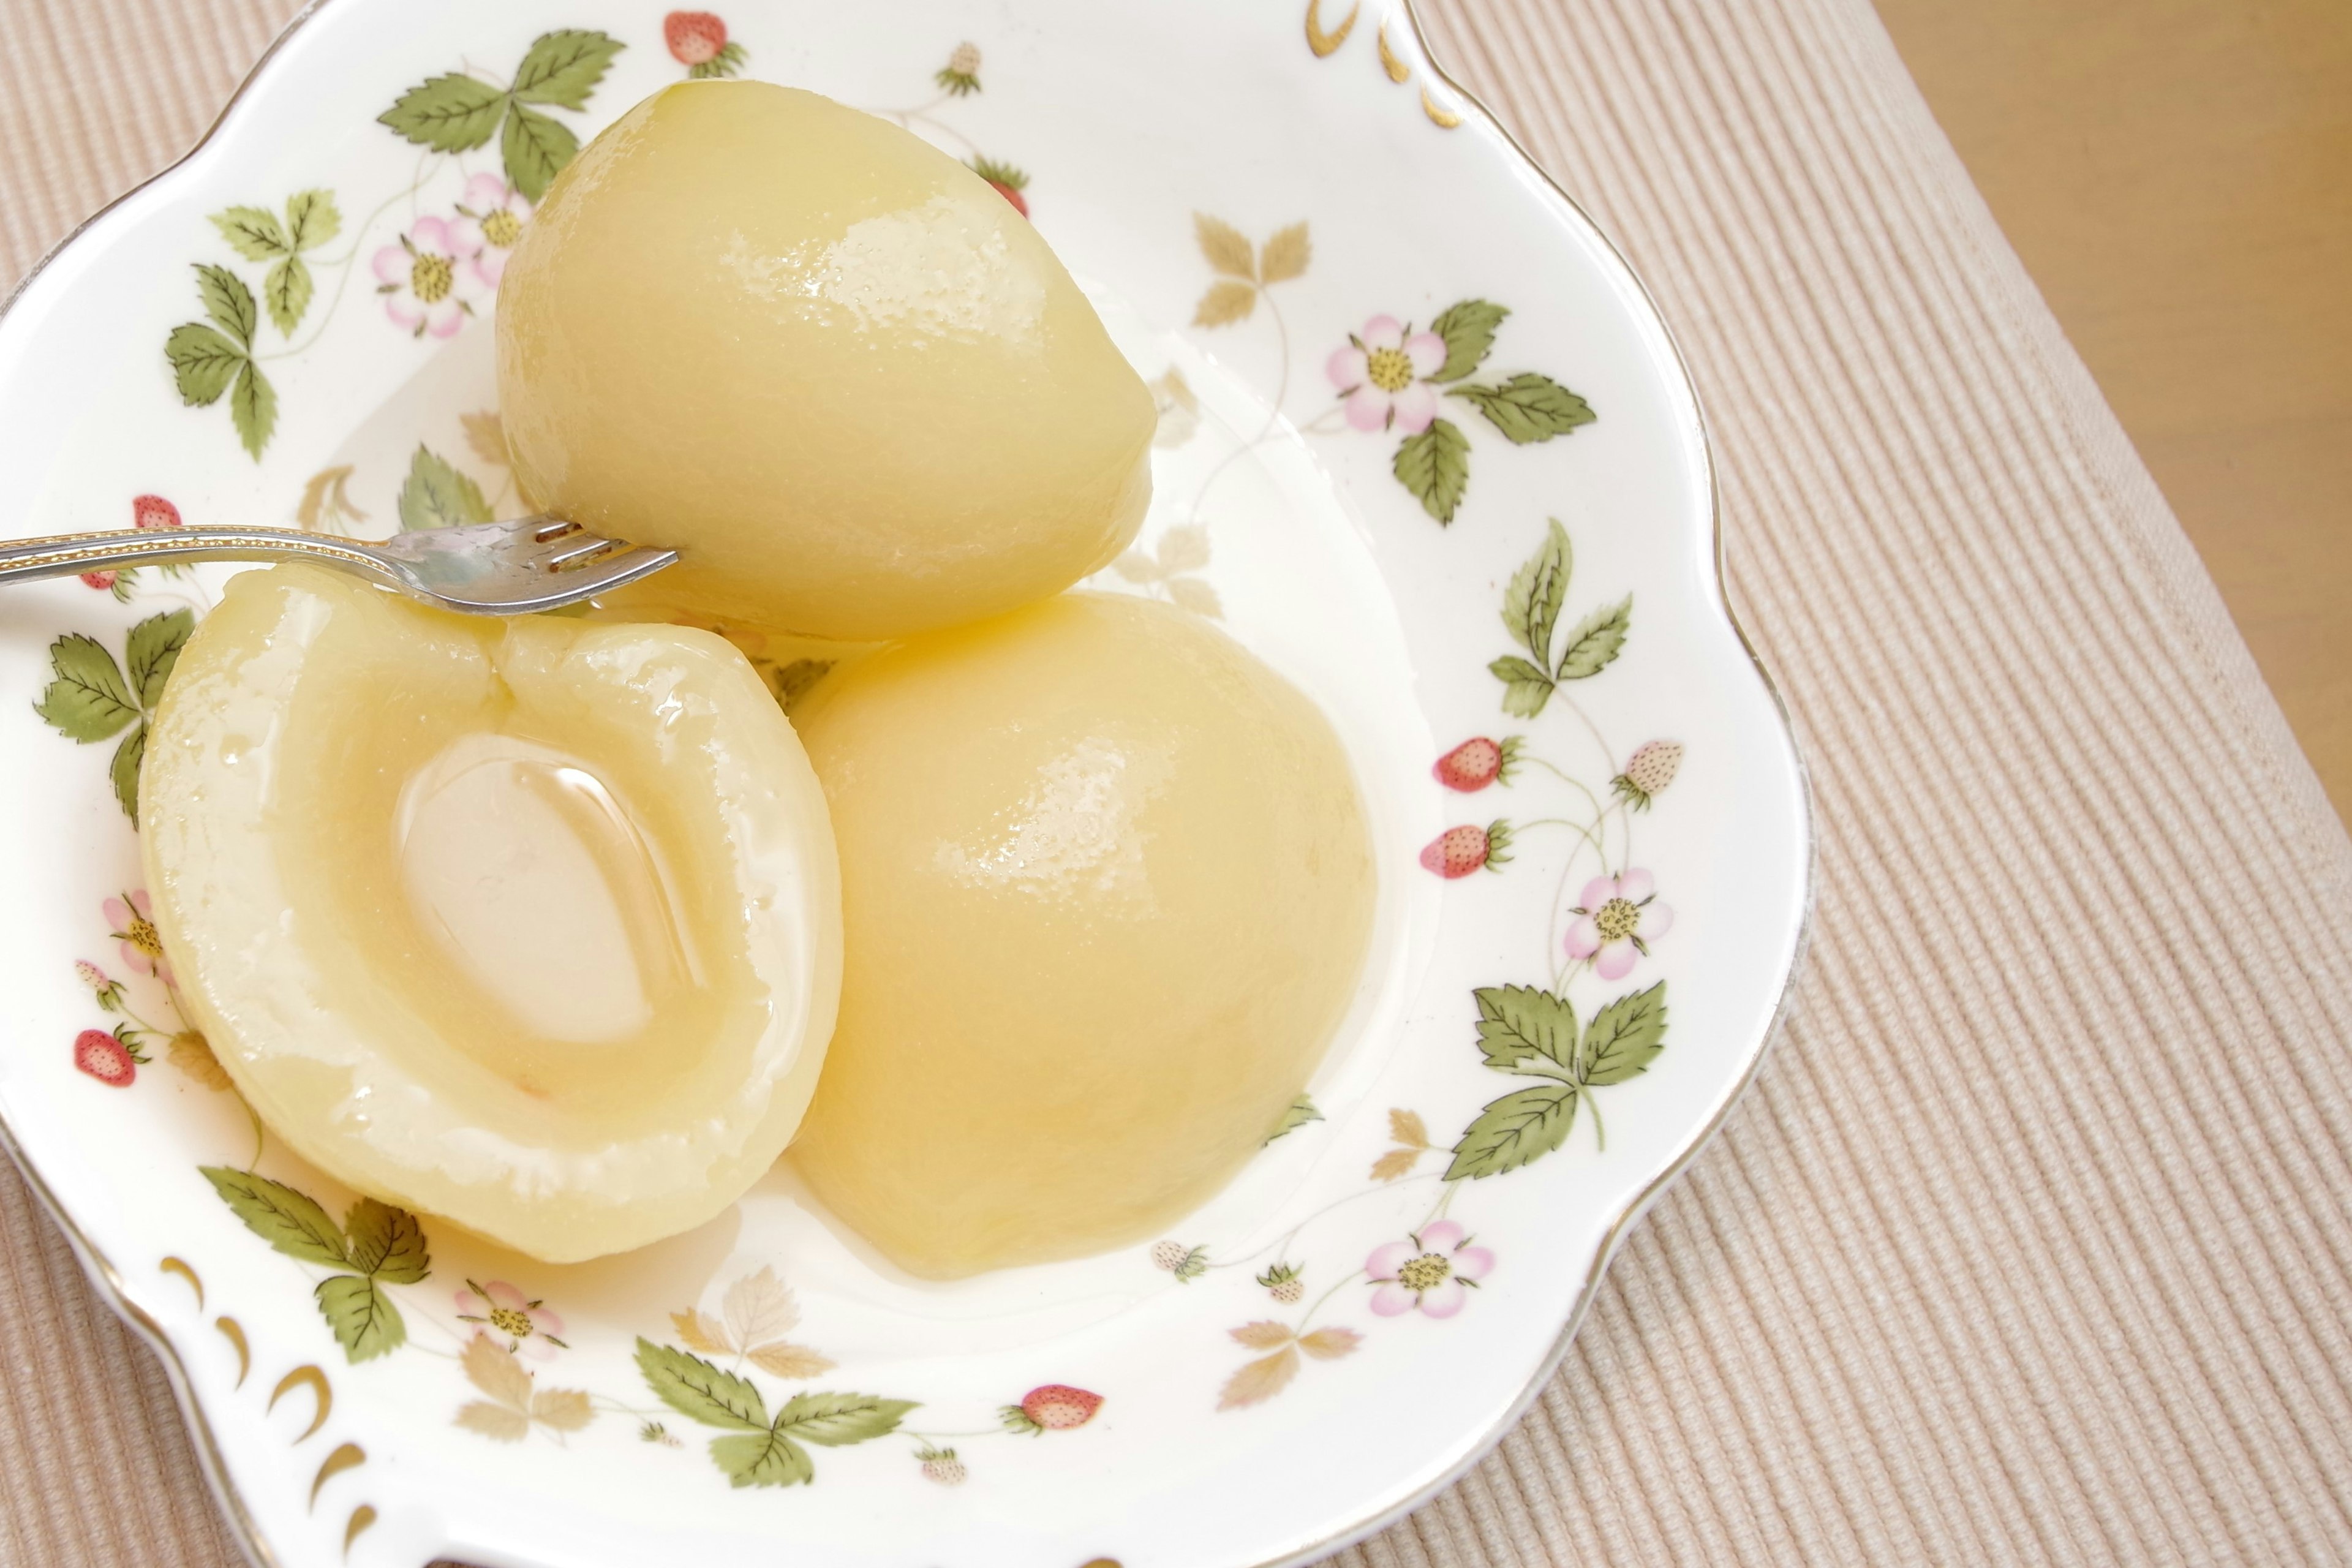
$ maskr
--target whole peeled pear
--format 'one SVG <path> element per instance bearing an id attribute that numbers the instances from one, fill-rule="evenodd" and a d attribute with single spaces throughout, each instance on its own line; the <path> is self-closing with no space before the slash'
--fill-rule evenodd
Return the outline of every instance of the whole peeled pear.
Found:
<path id="1" fill-rule="evenodd" d="M 531 504 L 620 538 L 679 548 L 684 561 L 635 592 L 641 600 L 830 638 L 884 639 L 975 619 L 1046 596 L 1109 563 L 1133 538 L 1148 503 L 1154 402 L 1059 260 L 1024 217 L 977 174 L 899 126 L 813 93 L 755 81 L 696 81 L 658 91 L 595 138 L 557 177 L 507 263 L 499 294 L 497 332 L 501 409 L 517 478 Z"/>

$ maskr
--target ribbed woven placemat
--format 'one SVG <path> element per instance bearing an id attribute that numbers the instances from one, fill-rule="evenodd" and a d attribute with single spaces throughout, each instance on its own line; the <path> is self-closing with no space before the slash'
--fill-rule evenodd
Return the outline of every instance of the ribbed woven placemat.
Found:
<path id="1" fill-rule="evenodd" d="M 1424 0 L 1436 48 L 1624 246 L 1688 349 L 1719 447 L 1735 600 L 1794 710 L 1812 769 L 1822 835 L 1817 934 L 1793 1021 L 1757 1094 L 1629 1244 L 1558 1382 L 1502 1449 L 1436 1503 L 1341 1559 L 1354 1568 L 1665 1563 L 2332 1561 L 2352 1549 L 2352 853 L 2193 553 L 1931 119 L 1865 0 Z M 1 1171 L 0 1557 L 28 1565 L 233 1563 L 158 1368 L 92 1293 L 13 1174 Z M 192 141 L 290 8 L 286 0 L 0 0 L 0 279 L 14 279 L 79 217 Z"/>

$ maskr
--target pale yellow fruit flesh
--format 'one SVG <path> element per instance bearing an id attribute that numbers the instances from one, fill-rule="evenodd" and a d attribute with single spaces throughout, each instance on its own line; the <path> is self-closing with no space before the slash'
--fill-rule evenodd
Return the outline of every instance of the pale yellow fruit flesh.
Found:
<path id="1" fill-rule="evenodd" d="M 883 1254 L 912 1274 L 940 1278 L 1086 1254 L 1145 1238 L 1213 1194 L 1261 1145 L 1319 1062 L 1349 1005 L 1370 938 L 1375 883 L 1363 809 L 1341 744 L 1316 706 L 1234 641 L 1187 613 L 1137 598 L 1071 594 L 982 625 L 919 638 L 844 666 L 812 691 L 795 717 L 830 804 L 843 869 L 846 961 L 840 1016 L 824 1074 L 791 1158 L 816 1196 Z"/>
<path id="2" fill-rule="evenodd" d="M 238 576 L 183 650 L 148 744 L 140 798 L 149 885 L 186 1005 L 245 1099 L 286 1146 L 361 1192 L 443 1218 L 545 1260 L 569 1262 L 638 1246 L 701 1224 L 769 1168 L 799 1125 L 830 1034 L 840 966 L 837 868 L 820 787 L 770 691 L 736 650 L 700 630 L 536 617 L 500 621 L 446 616 L 312 567 L 284 566 Z"/>
<path id="3" fill-rule="evenodd" d="M 1153 401 L 1059 261 L 1022 216 L 971 171 L 899 127 L 812 93 L 756 82 L 688 82 L 656 93 L 596 138 L 559 175 L 505 267 L 496 319 L 502 414 L 518 478 L 533 504 L 614 536 L 680 548 L 686 559 L 642 590 L 664 602 L 807 635 L 851 640 L 887 638 L 990 616 L 1055 593 L 1108 563 L 1133 537 L 1148 501 Z"/>

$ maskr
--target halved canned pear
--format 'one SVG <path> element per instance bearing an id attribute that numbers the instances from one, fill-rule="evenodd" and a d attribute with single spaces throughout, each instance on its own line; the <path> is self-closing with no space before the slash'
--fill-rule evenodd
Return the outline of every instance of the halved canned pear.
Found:
<path id="1" fill-rule="evenodd" d="M 813 1091 L 833 1026 L 842 962 L 838 874 L 824 799 L 800 743 L 755 671 L 722 639 L 695 629 L 541 616 L 493 622 L 440 613 L 316 568 L 286 565 L 239 575 L 184 648 L 149 742 L 140 797 L 149 887 L 185 1005 L 255 1112 L 293 1152 L 363 1194 L 433 1215 L 549 1262 L 576 1262 L 690 1229 L 734 1202 L 791 1142 Z"/>

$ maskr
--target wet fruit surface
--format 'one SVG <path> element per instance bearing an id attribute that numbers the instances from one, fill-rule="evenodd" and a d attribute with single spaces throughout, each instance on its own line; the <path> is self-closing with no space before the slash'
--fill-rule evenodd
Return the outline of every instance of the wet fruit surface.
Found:
<path id="1" fill-rule="evenodd" d="M 918 1275 L 945 1277 L 1091 1252 L 1138 1240 L 1211 1196 L 1263 1142 L 1321 1058 L 1350 1002 L 1370 932 L 1374 879 L 1362 810 L 1341 744 L 1310 701 L 1222 632 L 1182 611 L 1140 599 L 1073 594 L 982 625 L 919 639 L 841 667 L 795 713 L 831 805 L 844 870 L 845 987 L 829 1065 L 792 1158 L 820 1199 L 889 1258 Z"/>
<path id="2" fill-rule="evenodd" d="M 190 1008 L 239 1089 L 277 1135 L 315 1164 L 374 1197 L 445 1216 L 535 1256 L 562 1262 L 643 1244 L 709 1218 L 759 1176 L 793 1132 L 820 1064 L 838 979 L 837 880 L 822 798 L 803 752 L 758 674 L 724 641 L 695 630 L 538 617 L 490 622 L 434 612 L 315 568 L 286 567 L 238 576 L 184 649 L 149 745 L 142 792 L 155 917 Z"/>
<path id="3" fill-rule="evenodd" d="M 498 310 L 500 401 L 517 476 L 535 505 L 620 537 L 682 548 L 687 560 L 651 585 L 661 599 L 786 630 L 851 640 L 898 636 L 999 613 L 1057 591 L 1108 563 L 1133 536 L 1149 498 L 1154 403 L 1061 264 L 1021 214 L 1017 171 L 968 169 L 899 127 L 814 94 L 753 81 L 682 83 L 652 97 L 596 138 L 557 179 L 505 268 Z"/>

